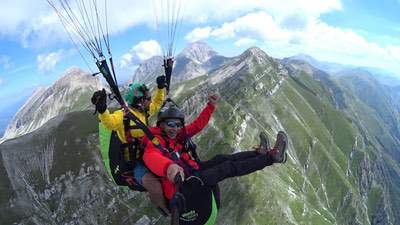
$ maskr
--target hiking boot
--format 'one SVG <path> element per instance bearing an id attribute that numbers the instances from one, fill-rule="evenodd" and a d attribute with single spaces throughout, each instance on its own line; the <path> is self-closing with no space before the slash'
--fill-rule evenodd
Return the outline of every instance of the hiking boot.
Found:
<path id="1" fill-rule="evenodd" d="M 270 148 L 270 145 L 269 140 L 267 136 L 264 132 L 261 132 L 259 135 L 260 141 L 260 145 L 258 149 L 257 150 L 258 153 L 261 154 L 266 155 L 268 152 Z"/>
<path id="2" fill-rule="evenodd" d="M 287 156 L 286 149 L 288 141 L 287 136 L 283 131 L 279 131 L 277 135 L 277 138 L 274 146 L 268 153 L 272 158 L 275 164 L 276 163 L 285 163 L 287 159 Z"/>

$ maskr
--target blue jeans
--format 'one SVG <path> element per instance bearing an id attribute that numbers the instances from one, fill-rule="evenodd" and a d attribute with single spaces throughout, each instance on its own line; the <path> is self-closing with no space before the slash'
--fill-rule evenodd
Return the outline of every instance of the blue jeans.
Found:
<path id="1" fill-rule="evenodd" d="M 134 169 L 134 177 L 137 183 L 142 186 L 143 185 L 142 180 L 142 179 L 145 174 L 150 172 L 147 168 L 143 163 L 143 162 L 138 160 Z"/>

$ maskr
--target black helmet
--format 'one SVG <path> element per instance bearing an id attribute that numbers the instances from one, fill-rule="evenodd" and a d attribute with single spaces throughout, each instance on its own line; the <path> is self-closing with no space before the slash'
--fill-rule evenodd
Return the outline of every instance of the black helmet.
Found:
<path id="1" fill-rule="evenodd" d="M 157 121 L 157 125 L 164 120 L 169 119 L 179 119 L 184 125 L 184 116 L 183 112 L 179 109 L 177 105 L 172 102 L 166 102 L 166 103 L 160 110 L 158 114 Z"/>

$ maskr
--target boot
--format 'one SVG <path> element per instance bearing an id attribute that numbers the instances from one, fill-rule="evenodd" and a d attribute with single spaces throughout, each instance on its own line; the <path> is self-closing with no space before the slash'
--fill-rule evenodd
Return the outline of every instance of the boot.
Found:
<path id="1" fill-rule="evenodd" d="M 264 132 L 261 132 L 259 135 L 260 141 L 260 145 L 258 149 L 257 150 L 258 153 L 261 154 L 266 155 L 268 152 L 270 148 L 270 145 L 269 140 L 267 136 Z"/>
<path id="2" fill-rule="evenodd" d="M 277 135 L 277 138 L 274 146 L 268 153 L 272 158 L 275 164 L 276 163 L 285 163 L 287 159 L 286 147 L 287 147 L 288 140 L 287 136 L 283 131 L 279 131 Z"/>

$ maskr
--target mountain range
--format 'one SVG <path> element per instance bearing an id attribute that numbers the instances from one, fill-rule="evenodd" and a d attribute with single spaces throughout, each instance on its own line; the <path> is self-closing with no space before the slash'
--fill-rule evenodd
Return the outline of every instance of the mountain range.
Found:
<path id="1" fill-rule="evenodd" d="M 258 142 L 259 131 L 265 131 L 273 143 L 277 131 L 284 130 L 289 136 L 288 161 L 285 165 L 274 165 L 245 177 L 235 178 L 221 182 L 222 206 L 216 224 L 353 224 L 400 224 L 400 180 L 400 151 L 399 90 L 395 87 L 389 88 L 370 74 L 354 72 L 338 76 L 299 59 L 274 59 L 255 46 L 234 57 L 221 57 L 202 42 L 193 52 L 188 48 L 176 58 L 177 77 L 171 91 L 173 99 L 184 109 L 188 121 L 193 120 L 205 105 L 208 90 L 217 91 L 221 96 L 217 109 L 205 130 L 195 138 L 201 158 L 206 160 L 216 154 L 227 154 L 249 149 Z M 130 191 L 117 187 L 108 177 L 101 160 L 98 148 L 97 119 L 88 109 L 90 102 L 86 94 L 77 95 L 73 102 L 85 102 L 84 107 L 69 107 L 69 113 L 61 112 L 31 132 L 6 141 L 0 144 L 0 172 L 2 179 L 0 186 L 0 224 L 165 224 L 169 221 L 160 215 L 149 202 L 145 194 Z M 154 58 L 140 65 L 134 79 L 154 82 L 157 72 L 162 73 L 161 61 L 155 63 Z M 32 98 L 29 103 L 34 111 L 46 102 Z M 30 116 L 39 125 L 43 119 Z M 48 105 L 60 103 L 48 101 Z M 61 98 L 48 98 L 56 101 Z"/>
<path id="2" fill-rule="evenodd" d="M 209 47 L 208 45 L 202 42 L 195 42 L 190 44 L 179 53 L 174 59 L 175 64 L 174 67 L 174 73 L 172 78 L 172 82 L 174 83 L 195 78 L 199 76 L 205 75 L 209 73 L 214 69 L 218 67 L 228 60 L 229 58 L 220 55 Z M 130 81 L 139 81 L 147 84 L 154 83 L 155 78 L 160 75 L 164 74 L 164 68 L 160 65 L 163 65 L 163 58 L 160 56 L 155 56 L 141 63 Z"/>
<path id="3" fill-rule="evenodd" d="M 304 54 L 300 54 L 284 59 L 297 60 L 306 62 L 314 67 L 327 72 L 328 73 L 335 76 L 348 75 L 349 73 L 353 73 L 357 74 L 362 73 L 367 73 L 371 76 L 373 76 L 381 83 L 388 86 L 400 86 L 400 80 L 396 74 L 390 73 L 381 69 L 374 68 L 370 67 L 362 67 L 349 65 L 345 65 L 337 63 L 322 61 L 316 59 L 311 56 Z"/>

